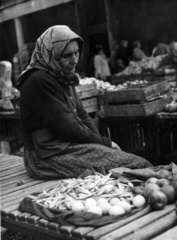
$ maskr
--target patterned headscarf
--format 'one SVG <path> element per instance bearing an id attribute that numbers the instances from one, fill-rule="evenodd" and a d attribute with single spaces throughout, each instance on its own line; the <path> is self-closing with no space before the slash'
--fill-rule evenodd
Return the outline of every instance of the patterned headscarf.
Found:
<path id="1" fill-rule="evenodd" d="M 48 29 L 37 39 L 35 48 L 31 58 L 30 64 L 27 67 L 22 73 L 19 78 L 17 86 L 20 89 L 28 74 L 33 69 L 40 69 L 44 70 L 48 72 L 55 77 L 64 84 L 72 85 L 76 85 L 79 81 L 77 73 L 65 74 L 63 71 L 58 61 L 64 49 L 69 42 L 73 40 L 77 40 L 79 45 L 79 49 L 80 55 L 82 52 L 83 44 L 83 40 L 67 26 L 63 25 L 57 25 L 52 27 Z"/>

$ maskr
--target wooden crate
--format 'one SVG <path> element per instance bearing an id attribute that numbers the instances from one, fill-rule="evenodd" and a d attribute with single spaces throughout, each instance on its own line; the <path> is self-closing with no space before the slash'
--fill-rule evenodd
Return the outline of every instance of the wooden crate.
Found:
<path id="1" fill-rule="evenodd" d="M 79 99 L 83 99 L 97 96 L 98 92 L 97 87 L 96 89 L 96 84 L 92 83 L 94 84 L 89 84 L 81 85 L 77 87 L 76 86 L 76 91 L 78 95 L 81 98 Z"/>
<path id="2" fill-rule="evenodd" d="M 83 105 L 87 112 L 90 113 L 98 111 L 98 107 L 97 98 L 95 97 L 91 98 L 85 100 L 82 100 Z"/>
<path id="3" fill-rule="evenodd" d="M 92 83 L 94 84 L 89 84 L 81 85 L 77 87 L 76 86 L 76 91 L 79 97 L 82 101 L 84 107 L 87 111 L 88 113 L 92 113 L 98 111 L 98 106 L 97 95 L 98 91 L 96 85 L 96 84 Z"/>
<path id="4" fill-rule="evenodd" d="M 165 105 L 171 102 L 172 101 L 172 97 L 170 96 L 162 99 L 158 99 L 153 101 L 148 102 L 144 102 L 137 104 L 132 104 L 108 105 L 104 105 L 100 107 L 103 111 L 105 116 L 107 117 L 128 116 L 149 116 L 157 113 L 163 111 Z"/>
<path id="5" fill-rule="evenodd" d="M 141 80 L 154 81 L 155 79 L 155 77 L 153 73 L 140 73 L 142 74 L 137 74 L 125 75 L 115 76 L 117 75 L 112 75 L 108 77 L 107 76 L 107 81 L 114 85 L 122 84 L 128 81 L 130 81 Z"/>
<path id="6" fill-rule="evenodd" d="M 169 91 L 170 87 L 168 81 L 157 81 L 157 82 L 142 84 L 133 84 L 135 85 L 129 84 L 131 85 L 127 88 L 115 91 L 109 91 L 104 93 L 104 98 L 106 102 L 127 102 L 144 101 L 148 100 L 158 95 L 166 92 Z"/>
<path id="7" fill-rule="evenodd" d="M 76 86 L 76 91 L 78 95 L 82 102 L 85 109 L 89 114 L 96 126 L 99 130 L 99 122 L 97 117 L 96 114 L 99 109 L 98 108 L 98 98 L 97 100 L 98 91 L 96 85 L 96 84 L 92 83 L 94 84 L 89 84 L 81 85 L 77 87 Z"/>

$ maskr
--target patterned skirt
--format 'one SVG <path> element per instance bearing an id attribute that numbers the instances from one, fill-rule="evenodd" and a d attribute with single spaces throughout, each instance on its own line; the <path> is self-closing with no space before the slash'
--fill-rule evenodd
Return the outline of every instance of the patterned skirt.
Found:
<path id="1" fill-rule="evenodd" d="M 119 167 L 125 167 L 133 169 L 140 168 L 144 168 L 152 166 L 152 164 L 143 158 L 136 155 L 119 150 L 117 150 L 98 144 L 77 144 L 73 145 L 70 145 L 59 155 L 52 156 L 41 160 L 35 150 L 24 149 L 24 160 L 25 166 L 29 174 L 33 177 L 37 179 L 55 179 L 76 178 L 82 174 L 89 169 L 92 170 L 100 171 L 100 169 L 104 169 L 105 173 L 106 173 L 111 169 Z"/>

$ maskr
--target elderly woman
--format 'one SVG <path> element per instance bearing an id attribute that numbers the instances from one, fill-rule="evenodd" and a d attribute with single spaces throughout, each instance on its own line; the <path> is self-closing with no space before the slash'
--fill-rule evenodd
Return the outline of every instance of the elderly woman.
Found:
<path id="1" fill-rule="evenodd" d="M 83 49 L 83 40 L 67 26 L 53 26 L 45 31 L 37 40 L 30 64 L 27 68 L 21 75 L 17 86 L 20 91 L 20 104 L 22 128 L 24 135 L 24 160 L 27 171 L 33 177 L 37 179 L 51 179 L 74 178 L 78 177 L 88 169 L 95 169 L 98 171 L 103 168 L 106 171 L 116 167 L 142 168 L 152 166 L 148 161 L 138 156 L 121 151 L 117 144 L 113 142 L 108 138 L 101 136 L 91 119 L 85 110 L 75 90 L 75 86 L 79 84 L 79 75 L 75 73 L 75 69 Z"/>

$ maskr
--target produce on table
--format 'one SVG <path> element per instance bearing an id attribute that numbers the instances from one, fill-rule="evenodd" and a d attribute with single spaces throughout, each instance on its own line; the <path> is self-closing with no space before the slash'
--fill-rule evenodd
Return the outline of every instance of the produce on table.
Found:
<path id="1" fill-rule="evenodd" d="M 167 178 L 171 177 L 171 173 L 167 170 L 166 169 L 162 169 L 158 171 L 156 177 L 160 179 L 160 178 L 164 178 L 169 179 Z"/>
<path id="2" fill-rule="evenodd" d="M 92 175 L 88 176 L 83 179 L 80 178 L 76 179 L 75 178 L 71 179 L 61 180 L 57 186 L 45 190 L 40 194 L 32 199 L 42 206 L 49 208 L 53 208 L 63 210 L 72 210 L 77 213 L 81 211 L 94 213 L 100 215 L 108 215 L 112 216 L 117 215 L 121 215 L 132 210 L 132 208 L 139 208 L 144 206 L 147 202 L 153 210 L 159 210 L 164 208 L 169 203 L 173 203 L 177 197 L 177 177 L 172 176 L 170 172 L 164 169 L 162 169 L 155 174 L 159 178 L 153 177 L 148 178 L 145 182 L 141 182 L 141 186 L 134 186 L 131 181 L 124 183 L 120 182 L 119 179 L 112 178 L 110 173 L 105 176 L 96 172 Z"/>
<path id="3" fill-rule="evenodd" d="M 171 182 L 167 179 L 163 178 L 159 179 L 158 179 L 156 183 L 158 185 L 161 187 L 166 186 L 164 185 L 169 185 L 170 183 Z"/>
<path id="4" fill-rule="evenodd" d="M 76 200 L 78 201 L 74 201 L 71 207 L 71 209 L 75 212 L 83 211 L 84 207 L 84 204 L 80 201 Z"/>
<path id="5" fill-rule="evenodd" d="M 146 184 L 144 189 L 143 194 L 145 198 L 148 198 L 151 193 L 151 192 L 159 190 L 161 188 L 155 183 L 149 183 L 147 184 Z"/>
<path id="6" fill-rule="evenodd" d="M 111 206 L 118 205 L 120 201 L 120 199 L 116 197 L 112 197 L 114 198 L 110 199 L 109 204 L 110 202 Z"/>
<path id="7" fill-rule="evenodd" d="M 102 209 L 98 206 L 92 206 L 94 207 L 90 207 L 87 212 L 94 213 L 95 214 L 102 215 Z"/>
<path id="8" fill-rule="evenodd" d="M 156 190 L 156 191 L 151 192 L 150 197 L 149 195 L 148 202 L 149 204 L 153 210 L 160 210 L 164 208 L 167 204 L 167 195 L 166 197 L 165 193 L 161 192 L 160 190 Z"/>
<path id="9" fill-rule="evenodd" d="M 145 59 L 140 60 L 142 61 L 131 61 L 128 67 L 126 68 L 121 72 L 117 74 L 116 75 L 116 76 L 133 75 L 140 74 L 145 71 L 148 72 L 152 72 L 162 60 L 164 56 L 160 55 L 162 56 L 152 57 L 148 57 Z"/>
<path id="10" fill-rule="evenodd" d="M 173 176 L 169 178 L 170 184 L 170 185 L 174 187 L 175 191 L 175 200 L 177 200 L 177 175 Z"/>
<path id="11" fill-rule="evenodd" d="M 125 201 L 119 201 L 117 205 L 118 206 L 122 207 L 123 208 L 125 212 L 127 212 L 131 211 L 131 207 L 130 203 L 129 203 Z M 140 206 L 136 206 L 133 201 L 133 205 L 136 207 L 138 207 Z M 143 206 L 145 204 L 145 200 L 144 202 Z M 134 201 L 134 198 L 133 199 Z"/>
<path id="12" fill-rule="evenodd" d="M 125 212 L 123 208 L 117 205 L 113 206 L 112 206 L 109 211 L 109 215 L 111 216 L 115 216 L 124 214 Z"/>
<path id="13" fill-rule="evenodd" d="M 162 169 L 158 171 L 156 175 L 159 179 L 153 183 L 151 183 L 152 178 L 149 178 L 145 183 L 144 193 L 143 194 L 148 201 L 148 202 L 150 206 L 153 210 L 159 210 L 164 208 L 167 204 L 172 203 L 177 199 L 177 176 L 172 176 L 172 175 L 169 171 L 165 169 Z"/>
<path id="14" fill-rule="evenodd" d="M 100 215 L 103 214 L 105 215 L 110 213 L 113 214 L 111 210 L 113 206 L 119 206 L 119 210 L 116 211 L 115 214 L 121 214 L 121 212 L 127 212 L 131 210 L 131 208 L 135 207 L 132 202 L 135 195 L 132 193 L 133 185 L 131 182 L 126 183 L 122 183 L 117 179 L 111 178 L 111 172 L 105 176 L 99 173 L 94 174 L 83 179 L 71 179 L 61 180 L 58 186 L 47 189 L 37 196 L 35 200 L 38 204 L 45 206 L 43 207 L 52 208 L 66 210 L 72 210 L 76 212 L 81 211 L 93 212 Z M 120 208 L 124 210 L 120 211 Z"/>
<path id="15" fill-rule="evenodd" d="M 170 185 L 167 185 L 162 187 L 161 186 L 160 191 L 163 192 L 167 197 L 167 203 L 173 203 L 175 199 L 175 191 L 174 187 Z"/>
<path id="16" fill-rule="evenodd" d="M 151 183 L 156 183 L 158 180 L 158 178 L 154 177 L 150 177 L 150 178 L 146 180 L 145 185 Z"/>
<path id="17" fill-rule="evenodd" d="M 139 79 L 132 81 L 126 81 L 125 83 L 121 84 L 114 85 L 106 81 L 99 80 L 93 77 L 89 78 L 90 77 L 86 77 L 82 79 L 80 79 L 80 85 L 95 84 L 98 91 L 100 92 L 111 91 L 115 91 L 124 89 L 132 86 L 139 85 L 143 85 L 148 83 L 148 81 L 147 80 L 143 80 Z"/>
<path id="18" fill-rule="evenodd" d="M 177 112 L 177 102 L 176 101 L 172 101 L 171 103 L 165 105 L 164 110 L 167 112 Z"/>
<path id="19" fill-rule="evenodd" d="M 108 215 L 109 213 L 110 208 L 112 207 L 110 203 L 109 205 L 108 201 L 107 203 L 102 203 L 98 204 L 98 207 L 102 209 L 102 214 L 104 215 Z"/>
<path id="20" fill-rule="evenodd" d="M 133 187 L 132 191 L 136 196 L 136 194 L 139 195 L 143 195 L 144 189 L 144 187 L 142 186 L 137 186 Z"/>
<path id="21" fill-rule="evenodd" d="M 144 206 L 145 202 L 146 202 L 145 198 L 141 195 L 138 195 L 134 197 L 133 200 L 133 205 L 136 207 L 140 207 Z"/>

